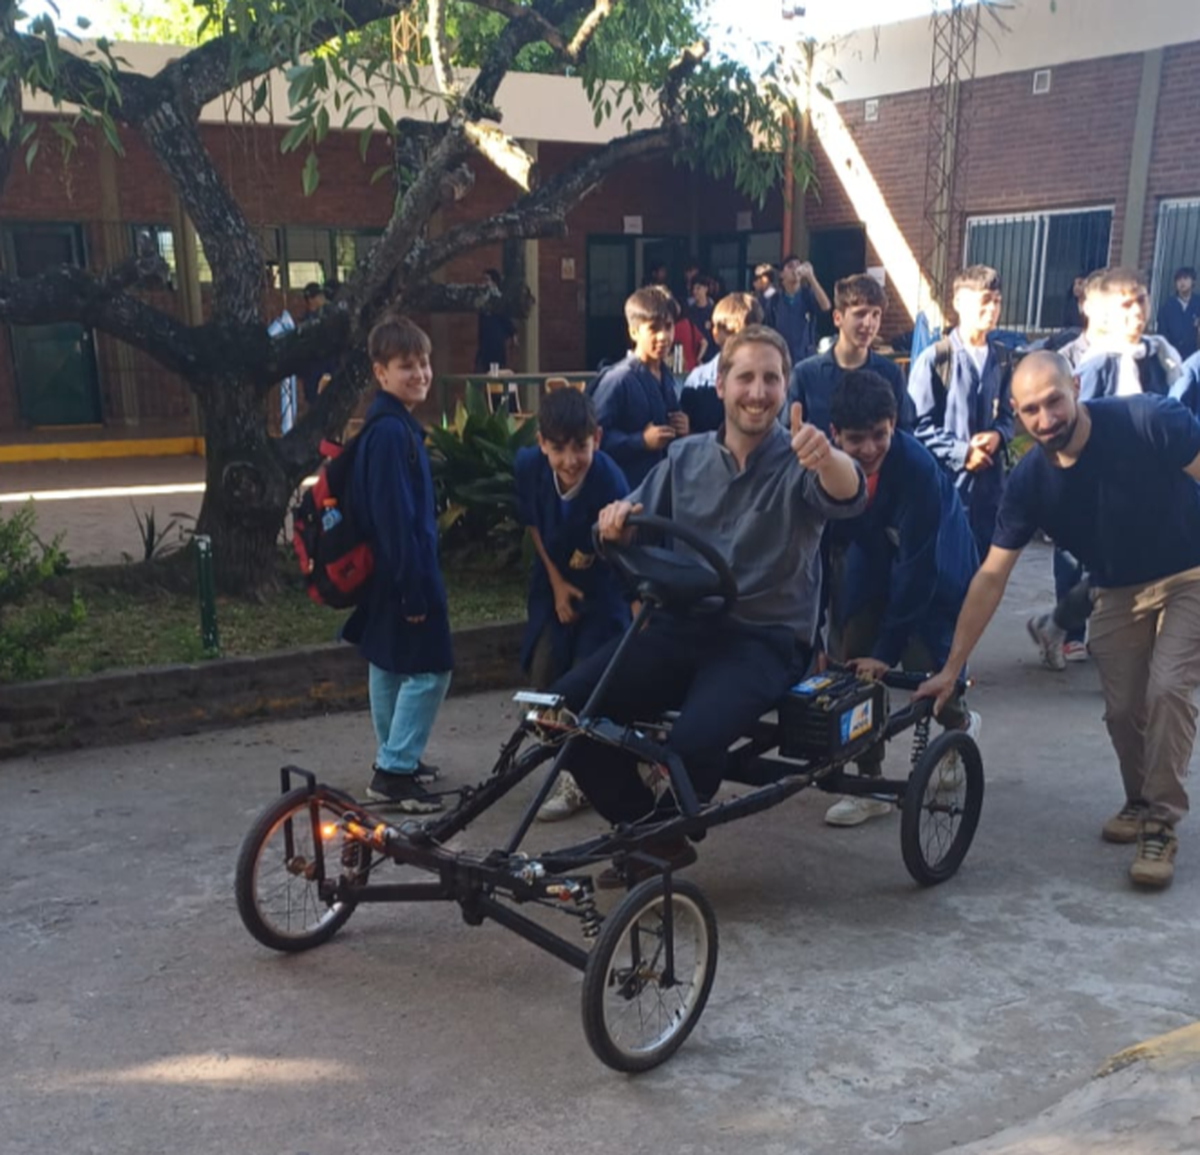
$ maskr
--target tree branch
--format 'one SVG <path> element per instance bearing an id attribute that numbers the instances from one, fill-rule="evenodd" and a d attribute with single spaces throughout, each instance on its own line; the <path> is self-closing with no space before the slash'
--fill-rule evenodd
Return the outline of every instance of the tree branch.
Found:
<path id="1" fill-rule="evenodd" d="M 445 0 L 426 0 L 427 4 L 426 33 L 430 48 L 432 68 L 438 89 L 448 106 L 456 101 L 461 94 L 450 62 L 445 30 Z"/>
<path id="2" fill-rule="evenodd" d="M 658 101 L 660 113 L 665 123 L 678 124 L 681 119 L 679 104 L 683 84 L 709 53 L 709 45 L 707 40 L 701 39 L 681 51 L 669 67 Z"/>
<path id="3" fill-rule="evenodd" d="M 515 3 L 511 0 L 472 0 L 477 7 L 505 15 L 512 23 L 521 20 L 529 20 L 537 26 L 540 38 L 558 53 L 565 54 L 567 50 L 567 41 L 558 28 L 540 13 L 528 7 Z"/>
<path id="4" fill-rule="evenodd" d="M 525 149 L 516 141 L 491 123 L 470 121 L 464 125 L 464 133 L 469 143 L 496 168 L 526 192 L 530 191 L 537 178 L 537 164 Z"/>
<path id="5" fill-rule="evenodd" d="M 612 10 L 612 0 L 595 0 L 593 8 L 581 25 L 566 50 L 566 57 L 575 64 L 582 58 L 602 21 L 610 15 Z"/>
<path id="6" fill-rule="evenodd" d="M 143 122 L 140 132 L 172 184 L 206 249 L 206 254 L 213 271 L 213 313 L 244 324 L 259 323 L 264 260 L 258 241 L 236 199 L 231 193 L 204 146 L 196 122 L 187 118 L 173 102 L 163 101 Z"/>
<path id="7" fill-rule="evenodd" d="M 447 312 L 477 312 L 499 297 L 497 291 L 489 285 L 475 284 L 452 284 L 428 283 L 418 287 L 410 294 L 403 294 L 401 299 L 405 310 L 436 313 Z"/>
<path id="8" fill-rule="evenodd" d="M 659 128 L 642 130 L 614 140 L 599 150 L 581 157 L 533 192 L 519 199 L 506 211 L 483 220 L 459 226 L 442 235 L 418 252 L 414 251 L 405 279 L 409 281 L 421 279 L 462 253 L 483 245 L 513 237 L 534 238 L 565 233 L 565 219 L 567 211 L 596 189 L 612 169 L 631 161 L 666 154 L 677 142 L 678 130 L 674 125 Z"/>
<path id="9" fill-rule="evenodd" d="M 135 257 L 98 277 L 77 266 L 61 266 L 29 278 L 16 278 L 0 274 L 0 319 L 17 324 L 44 324 L 69 321 L 95 328 L 149 353 L 168 369 L 187 377 L 191 373 L 193 382 L 200 360 L 191 330 L 171 316 L 124 291 L 144 281 L 138 269 L 145 269 L 144 258 Z"/>
<path id="10" fill-rule="evenodd" d="M 166 65 L 153 79 L 177 95 L 185 112 L 194 120 L 206 105 L 223 94 L 259 77 L 343 34 L 395 15 L 402 9 L 411 6 L 414 0 L 341 0 L 342 19 L 317 21 L 293 42 L 276 42 L 260 52 L 241 50 L 230 34 L 206 42 Z"/>

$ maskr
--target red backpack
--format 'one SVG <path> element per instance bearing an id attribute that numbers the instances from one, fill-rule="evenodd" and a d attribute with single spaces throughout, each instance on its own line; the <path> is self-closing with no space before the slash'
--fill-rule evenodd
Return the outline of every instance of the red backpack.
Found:
<path id="1" fill-rule="evenodd" d="M 308 595 L 316 603 L 339 609 L 354 607 L 364 598 L 374 567 L 373 548 L 358 530 L 359 521 L 351 506 L 352 480 L 358 449 L 374 418 L 344 445 L 329 441 L 321 441 L 320 451 L 325 460 L 319 469 L 315 483 L 293 508 L 293 548 L 306 581 Z"/>

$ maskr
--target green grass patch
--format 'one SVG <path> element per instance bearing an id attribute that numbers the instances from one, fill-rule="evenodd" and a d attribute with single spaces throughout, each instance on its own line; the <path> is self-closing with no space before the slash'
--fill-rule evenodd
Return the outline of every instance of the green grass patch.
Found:
<path id="1" fill-rule="evenodd" d="M 29 610 L 41 602 L 68 599 L 72 589 L 80 591 L 87 613 L 81 625 L 46 649 L 44 677 L 80 676 L 106 670 L 203 661 L 206 657 L 200 641 L 198 600 L 186 574 L 169 564 L 152 563 L 145 565 L 81 568 L 57 580 L 53 588 L 30 601 Z M 333 643 L 348 613 L 313 604 L 295 573 L 281 566 L 280 590 L 262 604 L 218 597 L 217 618 L 222 657 L 247 656 L 312 644 Z M 452 629 L 525 619 L 526 576 L 524 571 L 448 569 L 446 577 Z"/>

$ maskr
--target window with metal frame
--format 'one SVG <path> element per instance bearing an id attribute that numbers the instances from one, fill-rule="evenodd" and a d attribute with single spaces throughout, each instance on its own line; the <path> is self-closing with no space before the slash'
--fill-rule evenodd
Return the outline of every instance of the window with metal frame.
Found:
<path id="1" fill-rule="evenodd" d="M 1174 272 L 1181 267 L 1200 267 L 1200 197 L 1166 200 L 1159 203 L 1151 291 L 1151 323 L 1156 318 L 1162 305 L 1174 291 Z"/>
<path id="2" fill-rule="evenodd" d="M 142 252 L 142 246 L 146 246 L 163 259 L 168 269 L 168 288 L 173 290 L 177 285 L 177 265 L 174 233 L 170 226 L 158 224 L 132 224 L 130 228 L 130 243 L 134 254 Z"/>
<path id="3" fill-rule="evenodd" d="M 1065 326 L 1075 278 L 1108 264 L 1113 212 L 1111 206 L 967 218 L 964 265 L 984 264 L 999 271 L 1004 286 L 1000 327 L 1022 331 L 1049 330 Z"/>

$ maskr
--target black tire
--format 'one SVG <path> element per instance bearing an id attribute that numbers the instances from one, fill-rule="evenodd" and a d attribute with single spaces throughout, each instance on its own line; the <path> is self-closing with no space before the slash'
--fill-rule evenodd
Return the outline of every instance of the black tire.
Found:
<path id="1" fill-rule="evenodd" d="M 677 978 L 670 987 L 660 986 L 661 968 L 666 962 L 663 917 L 665 906 L 663 878 L 654 876 L 633 888 L 606 919 L 586 965 L 582 993 L 583 1024 L 587 1041 L 598 1058 L 610 1068 L 627 1073 L 642 1073 L 663 1063 L 683 1044 L 704 1010 L 715 976 L 718 946 L 716 919 L 710 903 L 693 883 L 673 881 L 671 906 Z M 624 1025 L 650 1037 L 634 1040 L 628 1037 Z M 620 1020 L 627 1015 L 632 1020 L 625 1025 Z"/>
<path id="2" fill-rule="evenodd" d="M 932 886 L 945 881 L 957 871 L 970 847 L 980 819 L 984 792 L 984 778 L 981 754 L 974 740 L 963 731 L 948 731 L 938 736 L 928 747 L 911 771 L 903 802 L 900 832 L 903 860 L 912 878 L 922 886 Z M 956 755 L 961 762 L 962 774 L 953 775 L 951 758 Z"/>
<path id="3" fill-rule="evenodd" d="M 319 790 L 311 796 L 306 786 L 287 792 L 264 810 L 244 838 L 235 871 L 235 890 L 239 914 L 248 931 L 263 945 L 282 952 L 299 952 L 327 942 L 345 923 L 355 909 L 352 902 L 327 903 L 321 899 L 314 852 L 314 830 L 339 819 L 347 810 L 336 792 Z M 348 841 L 340 829 L 327 839 L 321 836 L 324 877 L 333 877 L 336 871 L 351 877 L 363 877 L 370 866 L 370 848 L 360 842 Z"/>

